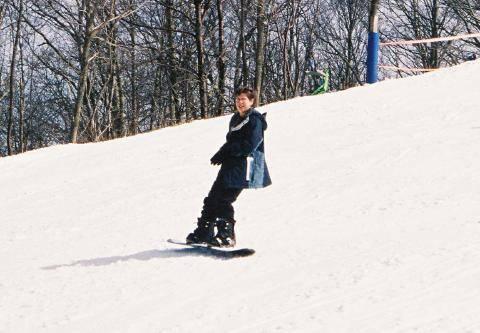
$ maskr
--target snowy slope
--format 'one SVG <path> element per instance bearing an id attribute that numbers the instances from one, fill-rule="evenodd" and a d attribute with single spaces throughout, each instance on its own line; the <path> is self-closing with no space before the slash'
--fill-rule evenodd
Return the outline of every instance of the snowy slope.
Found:
<path id="1" fill-rule="evenodd" d="M 223 260 L 164 242 L 168 238 L 182 238 L 193 229 L 204 198 L 219 168 L 210 166 L 209 159 L 223 141 L 229 117 L 207 120 L 106 143 L 57 146 L 0 160 L 0 332 L 460 332 L 480 332 L 480 100 L 480 62 L 475 62 L 417 77 L 391 81 L 322 96 L 299 98 L 262 107 L 268 114 L 269 128 L 266 134 L 267 159 L 274 185 L 264 190 L 243 191 L 236 204 L 238 245 L 256 248 L 254 257 Z"/>

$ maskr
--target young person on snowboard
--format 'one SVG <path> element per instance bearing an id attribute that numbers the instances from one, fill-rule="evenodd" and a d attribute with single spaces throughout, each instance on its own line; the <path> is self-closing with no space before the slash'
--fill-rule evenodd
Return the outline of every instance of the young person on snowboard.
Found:
<path id="1" fill-rule="evenodd" d="M 207 197 L 204 198 L 202 211 L 197 223 L 197 228 L 186 237 L 187 244 L 204 243 L 219 247 L 233 247 L 236 243 L 234 228 L 235 224 L 233 203 L 244 189 L 251 188 L 261 188 L 271 185 L 271 181 L 265 160 L 264 149 L 264 132 L 267 128 L 265 116 L 254 109 L 255 103 L 255 92 L 248 88 L 241 88 L 235 94 L 235 104 L 237 112 L 232 116 L 229 125 L 229 130 L 226 136 L 226 142 L 210 160 L 212 165 L 222 165 Z M 217 230 L 215 235 L 215 226 Z"/>

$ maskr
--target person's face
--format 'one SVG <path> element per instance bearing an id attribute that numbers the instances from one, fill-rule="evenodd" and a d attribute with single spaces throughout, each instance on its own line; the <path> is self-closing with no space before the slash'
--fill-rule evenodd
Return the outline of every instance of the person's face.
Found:
<path id="1" fill-rule="evenodd" d="M 254 103 L 254 99 L 250 100 L 246 94 L 242 93 L 236 97 L 235 102 L 236 108 L 241 115 L 245 114 L 253 105 Z"/>

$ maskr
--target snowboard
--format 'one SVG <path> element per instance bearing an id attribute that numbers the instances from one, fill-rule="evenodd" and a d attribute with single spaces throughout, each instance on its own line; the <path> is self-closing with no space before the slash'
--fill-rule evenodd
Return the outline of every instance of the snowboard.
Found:
<path id="1" fill-rule="evenodd" d="M 215 256 L 225 258 L 231 258 L 251 256 L 255 253 L 255 250 L 248 248 L 243 248 L 237 249 L 229 248 L 213 247 L 209 245 L 205 244 L 188 244 L 184 241 L 177 240 L 173 239 L 168 239 L 167 242 L 178 245 L 182 246 L 186 246 L 199 249 Z"/>

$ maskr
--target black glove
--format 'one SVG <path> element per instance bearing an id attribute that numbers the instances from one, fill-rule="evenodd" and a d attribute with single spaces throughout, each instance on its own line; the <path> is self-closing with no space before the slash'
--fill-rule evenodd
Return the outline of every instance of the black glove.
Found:
<path id="1" fill-rule="evenodd" d="M 223 163 L 224 162 L 224 158 L 223 153 L 222 151 L 218 151 L 210 160 L 210 161 L 212 165 L 219 165 Z"/>

